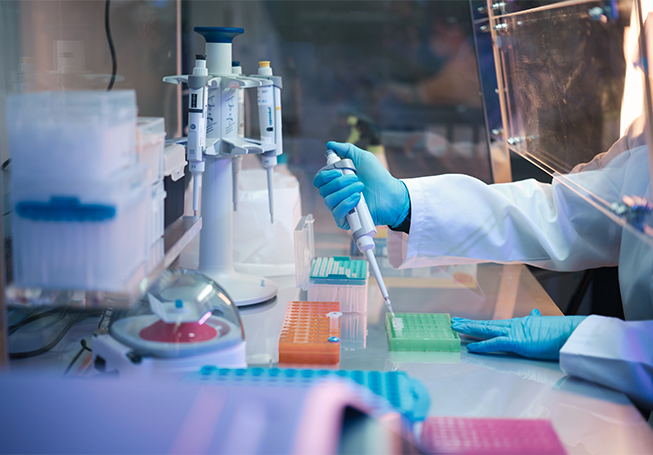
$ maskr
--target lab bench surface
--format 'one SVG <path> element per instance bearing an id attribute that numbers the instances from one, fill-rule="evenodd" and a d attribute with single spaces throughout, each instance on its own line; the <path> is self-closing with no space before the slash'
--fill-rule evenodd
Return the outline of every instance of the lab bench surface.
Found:
<path id="1" fill-rule="evenodd" d="M 370 279 L 368 294 L 368 305 L 366 314 L 345 314 L 341 319 L 341 362 L 331 368 L 359 370 L 403 371 L 423 382 L 432 398 L 429 416 L 500 417 L 511 418 L 549 418 L 569 454 L 653 453 L 653 430 L 625 395 L 616 391 L 566 375 L 557 362 L 532 360 L 504 354 L 482 355 L 468 353 L 465 346 L 471 341 L 463 337 L 460 352 L 391 352 L 388 347 L 384 325 L 386 309 L 376 283 Z M 545 315 L 561 315 L 560 311 L 526 267 L 522 265 L 479 264 L 476 269 L 475 281 L 464 286 L 446 285 L 424 273 L 422 277 L 390 277 L 388 287 L 395 312 L 448 313 L 452 316 L 486 319 L 519 317 L 528 315 L 533 308 L 537 308 Z M 296 288 L 294 277 L 274 277 L 279 287 L 278 297 L 271 302 L 242 308 L 240 312 L 246 332 L 248 365 L 253 366 L 273 367 L 278 365 L 278 342 L 287 302 L 305 299 L 306 293 Z M 386 260 L 381 257 L 382 269 L 390 273 Z"/>

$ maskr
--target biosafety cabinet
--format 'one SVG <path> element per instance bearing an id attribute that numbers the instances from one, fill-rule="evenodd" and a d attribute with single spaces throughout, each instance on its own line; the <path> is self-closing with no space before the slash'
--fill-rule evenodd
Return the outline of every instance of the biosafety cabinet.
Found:
<path id="1" fill-rule="evenodd" d="M 624 219 L 615 213 L 613 205 L 624 200 L 607 200 L 587 185 L 572 182 L 564 176 L 580 172 L 582 166 L 610 148 L 625 132 L 632 122 L 638 133 L 636 140 L 633 133 L 626 149 L 648 144 L 651 109 L 650 73 L 646 73 L 647 50 L 653 43 L 647 43 L 653 29 L 653 19 L 647 22 L 649 2 L 626 1 L 607 1 L 471 2 L 489 137 L 493 144 L 500 144 L 492 158 L 495 181 L 501 182 L 503 154 L 514 152 L 532 162 L 549 174 L 574 187 L 608 216 Z M 629 195 L 651 199 L 651 195 L 643 192 Z"/>
<path id="2" fill-rule="evenodd" d="M 594 254 L 594 265 L 618 265 L 626 316 L 631 319 L 653 319 L 649 290 L 653 267 L 653 195 L 651 191 L 653 100 L 649 67 L 653 18 L 648 20 L 653 3 L 637 0 L 499 1 L 261 2 L 164 0 L 120 2 L 52 0 L 37 2 L 0 2 L 1 37 L 20 35 L 23 41 L 0 52 L 2 65 L 11 57 L 17 68 L 12 72 L 0 66 L 0 100 L 5 103 L 2 83 L 14 85 L 6 94 L 54 90 L 99 90 L 97 105 L 125 105 L 135 130 L 134 161 L 147 161 L 145 147 L 162 148 L 164 141 L 184 136 L 182 106 L 187 105 L 186 88 L 162 83 L 163 76 L 189 73 L 187 59 L 204 49 L 199 36 L 182 32 L 195 25 L 244 27 L 247 33 L 233 43 L 247 75 L 264 50 L 283 79 L 284 155 L 289 156 L 289 171 L 301 176 L 302 197 L 311 191 L 313 174 L 324 165 L 324 139 L 350 141 L 369 149 L 384 147 L 390 173 L 401 178 L 418 167 L 424 176 L 436 173 L 422 163 L 438 158 L 439 172 L 464 172 L 488 183 L 501 184 L 517 180 L 511 164 L 524 158 L 549 176 L 537 187 L 554 202 L 540 199 L 542 219 L 558 221 L 560 234 L 573 235 L 580 249 Z M 306 429 L 325 429 L 325 443 L 336 441 L 338 428 L 323 424 L 339 421 L 341 403 L 358 403 L 348 394 L 329 390 L 308 402 L 308 388 L 237 390 L 222 396 L 208 383 L 219 376 L 278 374 L 280 330 L 287 302 L 303 300 L 291 276 L 276 301 L 239 311 L 225 284 L 189 270 L 174 269 L 176 259 L 203 227 L 200 217 L 187 217 L 166 228 L 159 221 L 120 247 L 128 252 L 160 251 L 153 264 L 140 260 L 144 269 L 92 290 L 72 281 L 63 289 L 40 289 L 30 283 L 1 290 L 14 312 L 7 324 L 0 312 L 0 368 L 8 353 L 33 353 L 58 344 L 54 328 L 77 329 L 95 345 L 68 343 L 63 356 L 51 358 L 65 376 L 95 374 L 98 382 L 67 380 L 49 390 L 30 377 L 12 403 L 57 398 L 57 405 L 36 413 L 27 405 L 22 415 L 12 414 L 13 424 L 25 421 L 61 436 L 57 424 L 68 427 L 70 419 L 56 419 L 67 399 L 80 414 L 94 406 L 101 421 L 88 420 L 84 438 L 97 445 L 96 433 L 136 420 L 183 431 L 151 434 L 163 450 L 189 448 L 199 453 L 212 439 L 227 453 L 244 445 L 271 449 L 265 438 L 272 433 L 285 443 L 276 451 L 287 452 L 295 434 L 323 443 Z M 338 288 L 353 292 L 351 313 L 341 307 L 340 340 L 338 375 L 353 369 L 413 374 L 426 383 L 436 415 L 549 418 L 566 446 L 592 453 L 653 443 L 650 429 L 622 393 L 566 377 L 554 362 L 536 362 L 508 356 L 473 356 L 464 350 L 423 357 L 409 352 L 390 352 L 386 343 L 382 301 L 374 282 L 363 286 L 349 281 Z M 520 318 L 538 305 L 548 315 L 561 312 L 523 265 L 474 264 L 467 274 L 427 267 L 393 271 L 386 263 L 383 276 L 403 298 L 404 311 L 488 319 Z M 462 6 L 472 34 L 465 42 L 472 64 L 462 66 L 476 82 L 460 91 L 478 103 L 476 81 L 482 100 L 474 110 L 458 103 L 437 110 L 416 98 L 440 78 L 414 82 L 408 60 L 423 63 L 422 48 L 410 40 L 418 38 L 431 45 L 447 33 L 426 34 L 451 22 L 434 14 L 419 22 L 427 8 L 445 4 Z M 132 228 L 127 210 L 152 209 L 151 218 L 160 220 L 165 193 L 159 181 L 166 176 L 183 187 L 184 152 L 176 159 L 163 153 L 150 168 L 125 173 L 122 185 L 94 187 L 96 194 L 130 197 L 124 209 L 125 230 Z M 107 215 L 105 208 L 84 200 L 39 200 L 30 194 L 22 209 L 36 219 L 54 212 L 77 213 L 93 219 Z M 121 375 L 151 379 L 155 375 L 186 378 L 191 369 L 202 384 L 181 395 L 175 386 L 147 382 L 123 395 L 124 382 L 95 386 Z M 9 120 L 26 126 L 13 140 L 49 142 L 63 113 L 59 100 L 46 112 L 37 98 L 41 119 L 56 125 L 46 138 L 29 135 L 34 109 Z M 106 93 L 111 60 L 104 27 L 105 5 L 113 20 L 118 66 L 115 90 Z M 50 322 L 51 332 L 32 330 L 29 351 L 7 345 L 7 337 L 36 319 Z M 316 216 L 315 227 L 332 223 L 327 243 L 336 238 L 333 221 L 318 196 L 302 209 Z M 334 293 L 331 281 L 304 268 L 307 285 L 312 278 L 315 291 Z M 60 244 L 45 277 L 60 281 L 58 259 L 73 249 Z M 80 156 L 74 163 L 82 166 L 86 148 L 74 137 L 64 147 Z M 457 122 L 472 126 L 471 140 L 457 141 Z M 288 368 L 284 374 L 307 383 L 310 373 Z M 32 50 L 49 55 L 44 59 L 21 59 Z M 10 378 L 5 394 L 20 388 L 20 381 Z M 140 412 L 126 413 L 123 406 L 144 403 Z M 85 23 L 78 28 L 56 22 L 71 19 Z M 217 408 L 223 417 L 210 421 L 203 418 Z M 512 297 L 510 309 L 499 308 L 498 300 Z M 112 127 L 118 117 L 108 114 L 102 123 Z M 201 350 L 183 342 L 198 337 Z M 410 447 L 395 444 L 396 453 L 409 453 Z M 50 167 L 31 158 L 27 167 Z M 102 242 L 103 251 L 115 252 L 110 242 Z M 137 440 L 149 442 L 140 425 Z M 61 172 L 62 186 L 75 184 Z M 49 231 L 42 230 L 40 239 L 48 245 Z M 34 246 L 29 238 L 19 237 L 21 245 Z M 254 96 L 243 105 L 258 105 Z M 320 411 L 305 417 L 303 409 Z M 375 118 L 358 115 L 367 109 Z M 118 264 L 116 270 L 136 268 Z M 58 60 L 49 56 L 52 45 Z"/>
<path id="3" fill-rule="evenodd" d="M 613 240 L 623 259 L 642 262 L 653 244 L 650 216 L 651 201 L 650 174 L 651 87 L 648 65 L 651 33 L 650 2 L 639 0 L 586 1 L 469 1 L 467 13 L 471 15 L 473 46 L 480 85 L 487 138 L 492 177 L 485 180 L 499 183 L 514 180 L 510 167 L 511 155 L 518 154 L 549 174 L 565 203 L 581 201 L 592 211 L 579 211 L 577 216 L 588 216 L 589 231 L 579 233 L 579 239 L 598 246 Z M 3 30 L 10 44 L 4 58 L 21 64 L 12 72 L 3 70 L 15 92 L 104 88 L 109 78 L 108 67 L 100 57 L 109 57 L 105 34 L 87 23 L 75 37 L 67 23 L 50 28 L 35 27 L 48 33 L 35 35 L 28 32 L 28 28 L 8 20 L 11 26 Z M 144 27 L 129 28 L 125 18 L 157 17 L 157 33 L 168 41 L 152 42 L 129 38 L 145 47 L 140 56 L 165 59 L 165 75 L 180 72 L 181 39 L 173 39 L 181 28 L 181 18 L 174 2 L 153 2 L 142 9 L 135 3 L 117 4 L 113 23 L 141 32 Z M 144 74 L 140 59 L 135 64 L 124 42 L 118 42 L 117 52 L 120 62 L 116 83 L 137 81 L 139 115 L 162 103 L 166 106 L 164 128 L 169 137 L 181 135 L 181 92 L 162 84 L 152 64 Z M 427 110 L 379 104 L 377 126 L 357 118 L 358 135 L 380 128 L 379 140 L 385 145 L 391 172 L 400 176 L 396 162 L 410 160 L 393 158 L 392 148 L 403 149 L 402 137 L 414 135 L 391 130 L 415 117 L 430 118 Z M 53 293 L 10 287 L 10 297 L 14 302 L 71 303 L 103 308 L 106 294 L 80 297 L 79 285 L 75 282 Z M 278 40 L 299 40 L 299 30 L 280 27 L 278 32 L 258 25 L 250 30 L 271 35 L 269 54 L 299 55 L 307 49 L 301 46 L 272 46 Z M 169 265 L 184 244 L 200 230 L 199 220 L 188 220 L 178 225 L 161 263 Z M 10 18 L 21 16 L 24 24 L 48 24 L 48 18 L 28 3 L 3 3 L 2 14 Z M 303 159 L 297 151 L 310 151 L 325 144 L 289 134 L 284 137 L 285 150 L 297 160 Z M 336 110 L 322 98 L 310 106 L 321 108 L 303 119 L 331 118 Z M 143 201 L 159 208 L 164 191 L 149 188 L 141 190 Z M 49 50 L 52 46 L 57 59 L 18 58 L 35 50 Z M 79 14 L 97 19 L 103 16 L 96 2 L 89 2 Z M 378 18 L 391 23 L 394 2 L 387 2 Z M 319 73 L 317 86 L 337 92 L 341 86 L 324 84 L 325 73 Z M 375 42 L 375 49 L 392 54 L 394 43 Z M 52 207 L 31 201 L 30 213 L 43 212 Z M 14 138 L 19 142 L 36 140 L 26 130 Z M 431 134 L 426 136 L 432 154 L 438 154 Z M 240 20 L 263 23 L 261 17 L 248 15 Z M 319 5 L 304 19 L 317 21 Z M 151 280 L 130 287 L 139 294 Z M 84 147 L 73 137 L 70 147 L 79 146 L 83 156 Z M 300 86 L 298 72 L 288 87 Z M 220 6 L 235 11 L 240 7 L 236 3 Z M 302 91 L 305 100 L 319 91 Z M 485 152 L 479 153 L 477 161 L 488 162 Z M 116 306 L 118 296 L 110 295 L 107 301 Z M 59 120 L 56 112 L 40 119 Z M 158 129 L 152 133 L 161 141 L 163 132 Z M 332 45 L 339 49 L 344 45 L 334 38 Z M 31 159 L 29 167 L 37 168 L 40 163 Z M 91 49 L 104 49 L 102 55 L 93 53 Z M 293 5 L 293 11 L 310 7 Z M 53 266 L 47 278 L 59 271 Z M 250 44 L 246 49 L 249 54 L 256 48 Z M 367 75 L 378 68 L 364 68 Z M 208 6 L 197 1 L 193 7 Z M 379 70 L 379 80 L 387 76 Z M 159 239 L 161 229 L 153 229 Z M 625 133 L 626 137 L 610 148 Z M 67 199 L 56 203 L 71 204 Z"/>
<path id="4" fill-rule="evenodd" d="M 613 243 L 615 257 L 620 253 L 619 266 L 620 281 L 634 280 L 646 287 L 651 274 L 650 264 L 652 239 L 650 167 L 651 161 L 651 73 L 647 63 L 651 56 L 653 21 L 651 1 L 505 1 L 471 2 L 475 36 L 495 183 L 508 181 L 510 156 L 516 154 L 533 163 L 551 176 L 555 203 L 560 205 L 577 204 L 574 217 L 586 219 L 560 220 L 560 230 L 570 229 L 570 223 L 586 223 L 587 227 L 578 233 L 578 241 L 592 243 L 598 251 Z M 648 308 L 645 312 L 636 311 L 630 316 L 639 319 L 650 318 L 652 309 Z M 631 295 L 624 295 L 624 310 L 628 318 Z M 633 275 L 643 270 L 641 280 Z"/>

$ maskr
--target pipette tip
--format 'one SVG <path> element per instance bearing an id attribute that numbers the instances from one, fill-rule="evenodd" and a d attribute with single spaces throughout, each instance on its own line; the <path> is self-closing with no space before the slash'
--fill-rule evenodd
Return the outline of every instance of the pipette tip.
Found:
<path id="1" fill-rule="evenodd" d="M 395 317 L 391 303 L 389 298 L 384 298 L 386 304 L 393 318 Z"/>

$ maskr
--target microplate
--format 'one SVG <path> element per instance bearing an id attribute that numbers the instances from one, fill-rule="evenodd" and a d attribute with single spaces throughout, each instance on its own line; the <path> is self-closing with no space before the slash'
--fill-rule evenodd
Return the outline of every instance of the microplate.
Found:
<path id="1" fill-rule="evenodd" d="M 430 405 L 430 400 L 427 390 L 419 380 L 410 377 L 405 372 L 395 371 L 388 372 L 353 370 L 303 369 L 285 368 L 264 368 L 256 367 L 244 369 L 238 369 L 218 368 L 214 366 L 203 366 L 200 371 L 189 376 L 186 380 L 235 385 L 244 382 L 248 385 L 275 386 L 310 386 L 319 380 L 343 378 L 351 380 L 368 389 L 377 396 L 383 397 L 396 409 L 410 421 L 420 421 L 425 419 Z"/>
<path id="2" fill-rule="evenodd" d="M 339 362 L 340 354 L 340 333 L 339 322 L 335 327 L 328 313 L 339 312 L 341 305 L 337 302 L 304 302 L 294 301 L 287 304 L 284 321 L 279 341 L 279 363 L 335 364 Z"/>
<path id="3" fill-rule="evenodd" d="M 460 339 L 457 333 L 451 329 L 451 319 L 449 314 L 445 313 L 395 313 L 394 319 L 391 314 L 386 313 L 386 333 L 389 347 L 391 351 L 439 351 L 454 352 L 460 350 Z"/>
<path id="4" fill-rule="evenodd" d="M 544 419 L 501 419 L 450 417 L 429 417 L 422 425 L 420 440 L 422 448 L 429 453 L 479 455 L 556 455 L 567 454 L 550 422 Z"/>

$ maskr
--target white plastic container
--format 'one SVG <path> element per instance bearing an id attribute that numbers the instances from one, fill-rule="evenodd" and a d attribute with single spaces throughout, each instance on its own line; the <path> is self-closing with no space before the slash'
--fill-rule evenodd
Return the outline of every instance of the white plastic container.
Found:
<path id="1" fill-rule="evenodd" d="M 37 179 L 41 176 L 65 176 L 69 178 L 83 177 L 105 179 L 115 172 L 133 165 L 135 161 L 136 116 L 137 112 L 135 92 L 131 90 L 112 91 L 46 92 L 14 95 L 7 98 L 6 107 L 7 131 L 10 155 L 12 159 L 12 177 L 18 179 Z"/>
<path id="2" fill-rule="evenodd" d="M 133 273 L 149 259 L 151 243 L 151 233 L 147 215 L 151 210 L 151 187 L 145 183 L 145 168 L 140 167 L 119 172 L 103 182 L 50 179 L 12 181 L 12 226 L 14 269 L 14 282 L 17 287 L 30 287 L 56 289 L 79 289 L 116 292 L 122 290 Z"/>
<path id="3" fill-rule="evenodd" d="M 164 234 L 164 210 L 166 194 L 164 186 L 163 180 L 160 180 L 151 187 L 151 243 L 153 244 L 159 240 Z"/>
<path id="4" fill-rule="evenodd" d="M 145 270 L 148 275 L 155 269 L 164 258 L 164 239 L 161 237 L 154 242 L 151 246 L 149 260 L 146 265 Z"/>
<path id="5" fill-rule="evenodd" d="M 177 181 L 184 176 L 184 168 L 187 163 L 184 146 L 177 144 L 166 144 L 164 151 L 164 176 L 170 176 L 173 181 Z"/>
<path id="6" fill-rule="evenodd" d="M 147 166 L 147 179 L 150 184 L 155 184 L 163 179 L 164 165 L 164 158 L 165 132 L 164 119 L 156 117 L 140 117 L 137 119 L 136 140 L 136 157 L 138 162 Z"/>

